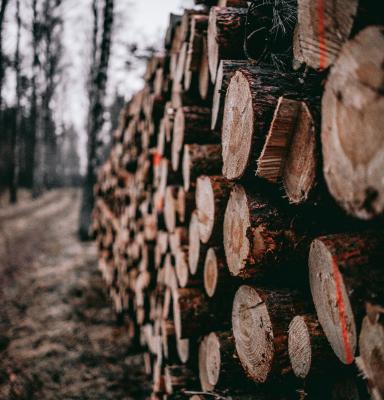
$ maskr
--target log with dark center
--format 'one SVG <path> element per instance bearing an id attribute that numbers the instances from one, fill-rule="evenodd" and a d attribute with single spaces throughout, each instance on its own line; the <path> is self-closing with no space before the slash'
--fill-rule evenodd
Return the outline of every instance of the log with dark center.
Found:
<path id="1" fill-rule="evenodd" d="M 249 66 L 236 72 L 230 81 L 225 100 L 222 133 L 223 159 L 223 174 L 228 179 L 239 179 L 245 174 L 252 175 L 256 169 L 256 161 L 260 155 L 280 96 L 301 100 L 316 98 L 319 88 L 315 79 L 304 83 L 298 73 L 285 73 L 255 66 Z"/>
<path id="2" fill-rule="evenodd" d="M 315 69 L 322 70 L 333 64 L 337 57 L 340 51 L 342 46 L 349 38 L 358 9 L 359 0 L 343 0 L 336 2 L 329 0 L 323 0 L 318 2 L 314 2 L 310 0 L 298 0 L 298 23 L 300 48 L 303 60 L 307 65 Z"/>
<path id="3" fill-rule="evenodd" d="M 179 338 L 186 338 L 197 337 L 212 330 L 221 329 L 227 327 L 229 323 L 228 319 L 229 305 L 227 301 L 212 303 L 207 297 L 204 292 L 197 288 L 180 288 L 173 291 L 173 307 L 175 327 L 176 333 Z"/>
<path id="4" fill-rule="evenodd" d="M 197 179 L 196 188 L 196 207 L 198 211 L 200 239 L 203 243 L 222 244 L 222 229 L 220 229 L 223 223 L 226 206 L 233 184 L 221 176 L 210 176 L 202 175 Z"/>
<path id="5" fill-rule="evenodd" d="M 384 135 L 382 127 L 384 126 L 384 98 L 383 87 L 384 71 L 382 67 L 384 60 L 384 27 L 368 27 L 343 46 L 342 50 L 328 78 L 322 102 L 322 131 L 321 135 L 324 164 L 324 173 L 328 187 L 332 195 L 347 212 L 362 219 L 370 219 L 384 212 L 384 181 L 381 176 L 384 168 Z"/>
<path id="6" fill-rule="evenodd" d="M 265 382 L 270 378 L 288 374 L 291 370 L 288 353 L 288 329 L 290 321 L 296 314 L 307 311 L 307 307 L 298 294 L 290 290 L 273 291 L 244 285 L 238 289 L 234 299 L 232 313 L 232 328 L 235 341 L 237 354 L 247 376 L 252 380 L 259 383 Z"/>
<path id="7" fill-rule="evenodd" d="M 245 59 L 245 56 L 242 43 L 243 43 L 244 31 L 247 8 L 223 7 L 212 7 L 209 15 L 208 32 L 208 53 L 209 69 L 212 83 L 215 83 L 216 75 L 220 60 L 225 59 Z"/>
<path id="8" fill-rule="evenodd" d="M 213 130 L 222 128 L 221 127 L 223 116 L 224 102 L 226 93 L 230 80 L 237 70 L 248 65 L 249 61 L 245 60 L 221 60 L 218 68 L 213 94 L 212 106 L 212 110 L 211 129 Z"/>
<path id="9" fill-rule="evenodd" d="M 316 317 L 308 313 L 307 315 L 295 316 L 289 325 L 288 342 L 288 348 L 291 365 L 294 373 L 297 377 L 305 379 L 310 374 L 312 375 L 322 373 L 326 370 L 330 371 L 330 369 L 338 365 L 336 356 L 331 348 L 323 331 Z"/>
<path id="10" fill-rule="evenodd" d="M 189 107 L 182 107 L 178 109 L 176 113 L 173 131 L 172 150 L 172 166 L 175 171 L 179 168 L 180 152 L 182 151 L 184 143 L 199 143 L 203 144 L 217 142 L 217 138 L 211 133 L 209 126 L 210 112 L 209 108 L 194 106 Z"/>
<path id="11" fill-rule="evenodd" d="M 200 240 L 199 226 L 199 222 L 197 210 L 195 210 L 192 214 L 189 225 L 188 237 L 189 239 L 189 246 L 188 261 L 189 269 L 192 275 L 195 275 L 198 271 L 202 270 L 205 257 L 207 249 L 207 246 L 202 244 Z"/>
<path id="12" fill-rule="evenodd" d="M 381 261 L 384 254 L 384 232 L 366 232 L 355 234 L 339 234 L 324 236 L 314 240 L 311 245 L 309 256 L 309 276 L 312 295 L 320 323 L 335 353 L 343 363 L 349 364 L 353 363 L 357 342 L 357 335 L 364 313 L 364 301 L 369 301 L 375 304 L 384 305 L 384 276 Z"/>
<path id="13" fill-rule="evenodd" d="M 192 183 L 195 183 L 197 178 L 202 174 L 213 175 L 220 174 L 222 169 L 221 145 L 217 144 L 208 144 L 204 145 L 194 144 L 186 144 L 184 147 L 182 170 L 184 186 L 185 191 L 188 191 Z"/>
<path id="14" fill-rule="evenodd" d="M 223 294 L 224 295 L 228 295 L 233 289 L 234 284 L 236 283 L 233 277 L 230 276 L 227 265 L 226 264 L 224 255 L 222 253 L 221 248 L 212 248 L 212 247 L 208 249 L 205 259 L 204 266 L 204 287 L 206 292 L 209 297 L 211 297 Z"/>

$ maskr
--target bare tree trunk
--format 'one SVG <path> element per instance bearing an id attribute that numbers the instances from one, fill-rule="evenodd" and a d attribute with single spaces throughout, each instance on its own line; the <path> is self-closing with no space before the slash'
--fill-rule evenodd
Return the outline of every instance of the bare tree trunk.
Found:
<path id="1" fill-rule="evenodd" d="M 11 168 L 10 191 L 10 203 L 17 203 L 17 194 L 19 175 L 20 160 L 19 153 L 19 142 L 21 114 L 20 103 L 21 94 L 20 81 L 21 76 L 20 65 L 20 39 L 21 29 L 20 6 L 20 0 L 17 0 L 16 5 L 16 11 L 17 33 L 16 46 L 14 64 L 16 79 L 16 95 L 15 118 L 14 128 L 11 140 Z"/>
<path id="2" fill-rule="evenodd" d="M 3 25 L 5 14 L 6 8 L 8 4 L 8 0 L 1 0 L 0 11 L 0 111 L 1 113 L 2 103 L 2 86 L 4 75 L 3 59 L 2 44 L 3 37 L 2 36 Z"/>
<path id="3" fill-rule="evenodd" d="M 91 216 L 94 200 L 93 191 L 93 187 L 96 181 L 96 168 L 98 164 L 97 149 L 97 137 L 103 125 L 103 120 L 104 102 L 106 91 L 108 67 L 111 47 L 111 41 L 113 22 L 113 12 L 114 0 L 105 0 L 104 7 L 104 15 L 102 41 L 100 47 L 101 51 L 96 70 L 91 69 L 91 78 L 94 77 L 92 84 L 94 87 L 91 92 L 88 127 L 88 159 L 87 172 L 83 192 L 83 197 L 80 218 L 80 223 L 79 232 L 82 239 L 89 239 L 89 228 L 91 224 Z M 95 19 L 93 45 L 97 44 L 97 19 Z M 93 3 L 94 15 L 97 15 L 95 10 L 98 1 L 94 0 Z M 92 49 L 95 53 L 96 48 Z"/>

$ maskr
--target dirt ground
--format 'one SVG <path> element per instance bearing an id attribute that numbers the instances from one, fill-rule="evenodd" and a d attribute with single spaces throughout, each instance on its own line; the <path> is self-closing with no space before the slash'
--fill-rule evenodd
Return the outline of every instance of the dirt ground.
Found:
<path id="1" fill-rule="evenodd" d="M 108 399 L 145 399 L 148 393 L 150 379 L 144 375 L 142 355 L 130 345 L 124 328 L 118 326 L 105 292 L 104 286 L 97 268 L 95 244 L 78 242 L 76 232 L 80 195 L 74 190 L 60 190 L 48 193 L 38 200 L 23 202 L 20 206 L 0 208 L 0 399 Z"/>

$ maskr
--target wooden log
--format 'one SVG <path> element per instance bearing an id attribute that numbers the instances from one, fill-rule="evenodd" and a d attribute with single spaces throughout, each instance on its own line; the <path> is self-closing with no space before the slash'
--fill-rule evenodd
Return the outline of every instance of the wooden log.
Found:
<path id="1" fill-rule="evenodd" d="M 289 326 L 288 339 L 288 351 L 291 364 L 294 374 L 299 378 L 306 378 L 309 374 L 313 375 L 323 373 L 330 370 L 336 366 L 339 367 L 337 360 L 316 317 L 308 313 L 307 315 L 295 316 L 292 320 Z"/>
<path id="2" fill-rule="evenodd" d="M 207 249 L 207 246 L 202 244 L 200 241 L 199 222 L 197 210 L 195 210 L 192 214 L 189 226 L 188 239 L 189 237 L 189 245 L 188 260 L 189 270 L 192 275 L 195 275 L 197 272 L 202 270 L 205 257 Z"/>
<path id="3" fill-rule="evenodd" d="M 203 38 L 203 43 L 201 59 L 199 70 L 199 74 L 198 78 L 199 82 L 199 92 L 201 99 L 205 100 L 209 97 L 210 85 L 209 65 L 208 56 L 208 48 L 207 37 L 206 34 Z"/>
<path id="4" fill-rule="evenodd" d="M 238 290 L 234 299 L 232 313 L 232 328 L 235 341 L 237 354 L 245 372 L 250 379 L 258 383 L 262 383 L 273 377 L 285 375 L 291 372 L 288 351 L 288 329 L 291 319 L 298 313 L 305 312 L 308 308 L 297 293 L 289 290 L 274 291 L 243 285 Z"/>
<path id="5" fill-rule="evenodd" d="M 197 383 L 196 375 L 190 368 L 185 365 L 167 365 L 164 372 L 165 386 L 166 393 L 170 395 L 178 393 L 182 389 L 187 389 L 192 390 L 196 387 Z"/>
<path id="6" fill-rule="evenodd" d="M 203 337 L 199 345 L 198 356 L 199 378 L 201 387 L 204 392 L 209 392 L 213 390 L 214 386 L 210 384 L 208 379 L 207 362 L 207 337 Z"/>
<path id="7" fill-rule="evenodd" d="M 218 68 L 213 92 L 212 109 L 211 129 L 213 130 L 221 128 L 223 117 L 223 113 L 225 97 L 226 93 L 230 80 L 237 70 L 240 68 L 246 67 L 250 62 L 247 60 L 221 60 Z"/>
<path id="8" fill-rule="evenodd" d="M 333 2 L 326 0 L 319 3 L 313 2 L 309 0 L 298 0 L 298 23 L 300 48 L 304 62 L 309 66 L 315 69 L 322 70 L 333 64 L 337 57 L 340 51 L 342 46 L 349 38 L 358 9 L 358 0 Z"/>
<path id="9" fill-rule="evenodd" d="M 229 308 L 227 302 L 221 301 L 221 304 L 209 302 L 204 292 L 197 288 L 180 288 L 173 291 L 173 305 L 175 328 L 177 337 L 182 338 L 186 338 L 197 337 L 213 329 L 216 330 L 228 326 L 228 316 Z"/>
<path id="10" fill-rule="evenodd" d="M 323 170 L 329 190 L 338 203 L 349 213 L 359 218 L 370 219 L 383 213 L 384 207 L 384 182 L 381 178 L 384 166 L 383 149 L 383 134 L 384 102 L 381 91 L 384 74 L 382 67 L 384 46 L 383 27 L 369 27 L 361 32 L 344 46 L 328 78 L 322 102 L 322 131 L 321 135 L 324 164 Z M 368 65 L 365 60 L 370 60 Z"/>
<path id="11" fill-rule="evenodd" d="M 228 388 L 244 388 L 244 385 L 247 385 L 243 371 L 236 355 L 235 340 L 231 331 L 223 331 L 221 332 L 211 332 L 206 338 L 206 342 L 207 354 L 206 359 L 207 367 L 206 365 L 208 382 L 216 389 L 228 390 Z"/>
<path id="12" fill-rule="evenodd" d="M 194 182 L 195 184 L 197 177 L 203 174 L 208 175 L 216 175 L 221 173 L 222 166 L 221 149 L 221 145 L 217 144 L 207 144 L 203 145 L 197 144 L 186 144 L 184 146 L 182 170 L 184 186 L 184 189 L 187 193 Z"/>
<path id="13" fill-rule="evenodd" d="M 343 363 L 349 364 L 353 362 L 356 349 L 357 336 L 364 314 L 364 301 L 369 301 L 375 304 L 384 304 L 384 276 L 381 264 L 384 248 L 384 234 L 380 232 L 365 232 L 356 234 L 351 233 L 330 235 L 317 238 L 312 242 L 309 255 L 309 277 L 311 290 L 319 321 L 335 353 Z"/>
<path id="14" fill-rule="evenodd" d="M 244 8 L 227 7 L 223 8 L 217 7 L 212 7 L 209 14 L 208 33 L 208 53 L 209 69 L 212 83 L 215 84 L 216 74 L 221 59 L 246 59 L 242 44 L 244 36 L 244 32 L 246 16 L 246 9 Z"/>
<path id="15" fill-rule="evenodd" d="M 189 275 L 188 258 L 188 246 L 184 246 L 180 248 L 179 249 L 176 255 L 176 275 L 178 279 L 179 285 L 179 286 L 183 288 L 187 286 L 188 282 Z"/>
<path id="16" fill-rule="evenodd" d="M 174 35 L 175 35 L 176 27 L 180 25 L 181 23 L 182 16 L 176 14 L 170 13 L 169 18 L 169 22 L 167 30 L 165 35 L 164 42 L 164 46 L 166 49 L 170 49 L 171 47 Z"/>
<path id="17" fill-rule="evenodd" d="M 164 218 L 166 227 L 169 233 L 173 233 L 175 229 L 176 225 L 176 198 L 178 191 L 178 186 L 167 186 L 165 191 L 164 210 Z"/>
<path id="18" fill-rule="evenodd" d="M 180 85 L 183 81 L 184 74 L 187 56 L 188 48 L 188 42 L 183 42 L 178 58 L 175 74 L 174 78 L 174 82 Z"/>
<path id="19" fill-rule="evenodd" d="M 188 234 L 188 230 L 185 226 L 176 227 L 174 233 L 170 234 L 169 237 L 169 243 L 171 252 L 175 257 L 181 247 L 186 245 L 189 243 Z"/>
<path id="20" fill-rule="evenodd" d="M 256 168 L 256 161 L 260 155 L 280 96 L 300 100 L 314 101 L 319 91 L 318 82 L 314 79 L 308 79 L 305 84 L 297 73 L 285 73 L 255 66 L 250 66 L 236 72 L 230 81 L 225 100 L 222 134 L 223 156 L 223 174 L 228 179 L 240 179 L 245 173 L 252 174 Z"/>
<path id="21" fill-rule="evenodd" d="M 195 208 L 195 192 L 191 190 L 187 191 L 182 187 L 179 187 L 176 203 L 177 205 L 176 210 L 181 224 L 183 224 L 190 220 L 192 212 Z"/>
<path id="22" fill-rule="evenodd" d="M 208 243 L 221 245 L 223 241 L 223 231 L 221 228 L 223 224 L 225 211 L 229 197 L 233 184 L 221 176 L 210 176 L 202 175 L 197 179 L 196 188 L 196 205 L 199 222 L 199 231 L 201 243 Z"/>
<path id="23" fill-rule="evenodd" d="M 222 253 L 221 248 L 215 248 L 211 247 L 207 251 L 204 264 L 204 286 L 206 294 L 211 298 L 215 296 L 227 295 L 231 293 L 238 282 L 237 280 L 230 276 L 225 260 L 225 257 Z"/>
<path id="24" fill-rule="evenodd" d="M 318 167 L 317 146 L 317 141 L 319 129 L 319 125 L 316 121 L 305 102 L 287 99 L 281 96 L 278 101 L 270 128 L 261 154 L 257 162 L 257 166 L 256 175 L 274 183 L 282 181 L 285 192 L 290 202 L 296 204 L 303 202 L 308 199 L 310 193 L 316 182 L 316 176 Z"/>
<path id="25" fill-rule="evenodd" d="M 356 363 L 364 378 L 367 382 L 369 392 L 372 399 L 377 400 L 382 400 L 384 397 L 384 341 L 384 326 L 381 320 L 384 309 L 375 307 L 377 311 L 373 311 L 364 318 L 362 323 L 362 327 L 359 338 L 359 349 L 360 355 L 356 359 Z"/>
<path id="26" fill-rule="evenodd" d="M 177 110 L 174 124 L 172 146 L 172 164 L 173 170 L 177 170 L 179 166 L 180 154 L 183 148 L 184 143 L 199 143 L 204 144 L 217 142 L 217 137 L 213 135 L 209 128 L 210 109 L 204 107 L 195 106 L 191 107 L 182 107 Z"/>

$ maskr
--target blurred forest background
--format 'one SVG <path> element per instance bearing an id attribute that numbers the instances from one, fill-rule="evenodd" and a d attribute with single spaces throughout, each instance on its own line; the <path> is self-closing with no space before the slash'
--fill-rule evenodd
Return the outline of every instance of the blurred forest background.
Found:
<path id="1" fill-rule="evenodd" d="M 58 187 L 83 185 L 84 191 L 80 232 L 86 239 L 92 204 L 92 187 L 95 180 L 95 172 L 109 150 L 111 134 L 117 123 L 119 112 L 124 102 L 141 84 L 141 76 L 146 59 L 162 47 L 160 28 L 165 26 L 168 13 L 192 2 L 187 0 L 143 1 L 137 4 L 127 0 L 1 0 L 0 17 L 0 195 L 12 203 L 17 203 L 20 188 L 26 189 L 36 198 L 46 190 Z"/>

